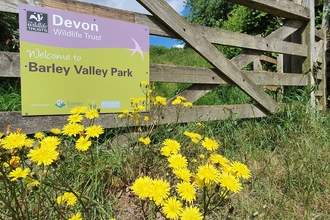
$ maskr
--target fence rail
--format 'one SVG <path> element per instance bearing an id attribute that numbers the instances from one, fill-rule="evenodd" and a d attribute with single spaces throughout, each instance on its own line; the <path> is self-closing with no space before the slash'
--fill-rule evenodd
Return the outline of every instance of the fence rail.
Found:
<path id="1" fill-rule="evenodd" d="M 248 0 L 244 1 L 234 0 L 229 1 L 285 18 L 283 26 L 266 37 L 255 36 L 197 25 L 189 24 L 181 17 L 163 0 L 156 1 L 148 0 L 137 0 L 154 15 L 152 16 L 110 8 L 106 7 L 72 0 L 13 0 L 13 1 L 0 1 L 0 11 L 11 13 L 18 13 L 18 4 L 22 3 L 109 18 L 149 26 L 151 35 L 161 36 L 182 39 L 207 60 L 214 68 L 207 68 L 154 64 L 150 64 L 150 81 L 157 82 L 191 83 L 192 85 L 180 94 L 185 96 L 189 101 L 195 101 L 220 84 L 232 84 L 238 86 L 259 104 L 244 104 L 216 106 L 194 106 L 181 118 L 180 122 L 219 120 L 225 119 L 234 115 L 238 118 L 245 118 L 264 117 L 273 112 L 277 111 L 281 105 L 271 98 L 263 91 L 261 86 L 311 86 L 316 85 L 318 89 L 313 95 L 316 104 L 319 109 L 325 109 L 326 103 L 326 64 L 325 59 L 326 29 L 316 30 L 312 16 L 314 12 L 314 5 L 312 0 L 303 0 L 301 5 L 291 1 L 255 0 Z M 23 117 L 20 112 L 0 112 L 0 131 L 4 131 L 9 123 L 14 128 L 20 127 L 27 133 L 33 133 L 42 130 L 48 130 L 52 127 L 62 127 L 66 122 L 66 116 L 47 116 Z M 0 77 L 20 77 L 19 53 L 0 52 Z M 212 44 L 216 44 L 244 48 L 243 53 L 228 61 Z M 102 114 L 97 122 L 106 127 L 120 127 L 125 126 L 118 118 L 118 114 Z M 174 107 L 169 107 L 162 117 L 160 123 L 169 123 L 174 122 L 175 118 L 171 117 L 175 112 Z M 278 67 L 276 72 L 263 71 L 260 65 L 260 61 L 274 63 Z M 251 71 L 243 71 L 242 69 L 253 61 L 255 69 Z M 265 56 L 264 52 L 278 53 L 278 58 L 276 59 Z M 318 73 L 313 75 L 313 68 L 316 64 L 318 68 Z"/>

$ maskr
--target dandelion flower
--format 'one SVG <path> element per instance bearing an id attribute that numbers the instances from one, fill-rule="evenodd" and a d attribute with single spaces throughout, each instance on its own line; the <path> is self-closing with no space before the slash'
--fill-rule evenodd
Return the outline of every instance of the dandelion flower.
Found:
<path id="1" fill-rule="evenodd" d="M 35 142 L 34 139 L 26 138 L 25 141 L 24 146 L 28 148 L 31 148 Z"/>
<path id="2" fill-rule="evenodd" d="M 167 139 L 163 142 L 163 147 L 161 149 L 161 154 L 165 156 L 170 156 L 172 154 L 177 154 L 181 147 L 180 143 L 175 140 Z"/>
<path id="3" fill-rule="evenodd" d="M 185 135 L 189 137 L 190 137 L 192 142 L 197 143 L 202 139 L 202 136 L 201 135 L 197 133 L 189 132 L 185 131 L 184 134 Z"/>
<path id="4" fill-rule="evenodd" d="M 192 102 L 186 102 L 182 104 L 184 105 L 182 106 L 189 108 L 187 107 L 192 107 Z"/>
<path id="5" fill-rule="evenodd" d="M 26 180 L 27 187 L 39 186 L 40 184 L 40 182 L 30 177 L 29 176 Z"/>
<path id="6" fill-rule="evenodd" d="M 81 214 L 82 213 L 78 212 L 70 218 L 68 219 L 71 220 L 82 220 L 81 215 Z"/>
<path id="7" fill-rule="evenodd" d="M 230 162 L 227 158 L 215 153 L 214 153 L 212 154 L 211 154 L 210 158 L 213 163 L 222 165 L 229 164 Z"/>
<path id="8" fill-rule="evenodd" d="M 57 203 L 60 204 L 65 204 L 65 202 L 67 206 L 74 206 L 77 200 L 77 197 L 71 192 L 66 192 L 62 195 L 57 197 Z"/>
<path id="9" fill-rule="evenodd" d="M 180 105 L 182 101 L 181 100 L 176 98 L 177 99 L 173 100 L 171 104 L 174 105 Z"/>
<path id="10" fill-rule="evenodd" d="M 68 123 L 79 123 L 83 120 L 83 116 L 79 114 L 73 114 L 69 116 L 67 120 L 70 122 Z"/>
<path id="11" fill-rule="evenodd" d="M 234 173 L 235 173 L 238 178 L 248 179 L 252 176 L 251 175 L 250 171 L 246 165 L 239 162 L 236 162 L 236 161 L 231 164 L 232 169 L 230 170 Z"/>
<path id="12" fill-rule="evenodd" d="M 40 146 L 44 147 L 48 147 L 56 149 L 56 148 L 61 142 L 61 141 L 58 137 L 54 136 L 49 136 L 45 138 L 40 142 Z"/>
<path id="13" fill-rule="evenodd" d="M 206 148 L 208 151 L 212 151 L 218 149 L 219 145 L 215 140 L 210 139 L 206 137 L 205 137 L 203 141 L 202 142 L 202 146 Z"/>
<path id="14" fill-rule="evenodd" d="M 238 179 L 233 175 L 229 173 L 225 172 L 221 174 L 219 180 L 220 186 L 224 187 L 226 189 L 235 193 L 237 193 L 242 190 L 242 186 Z"/>
<path id="15" fill-rule="evenodd" d="M 182 168 L 178 169 L 174 169 L 173 172 L 178 178 L 184 181 L 190 181 L 190 179 L 192 175 L 189 169 L 185 168 Z"/>
<path id="16" fill-rule="evenodd" d="M 88 109 L 86 106 L 77 106 L 73 108 L 70 110 L 71 115 L 72 114 L 81 114 L 85 113 Z"/>
<path id="17" fill-rule="evenodd" d="M 154 103 L 154 105 L 164 105 L 165 106 L 167 101 L 165 97 L 157 96 L 156 97 Z"/>
<path id="18" fill-rule="evenodd" d="M 69 136 L 74 136 L 78 134 L 80 134 L 78 133 L 84 130 L 84 126 L 80 124 L 76 123 L 70 123 L 66 125 L 63 128 L 63 129 L 62 133 Z"/>
<path id="19" fill-rule="evenodd" d="M 10 134 L 2 139 L 1 144 L 3 148 L 8 150 L 11 149 L 20 148 L 24 146 L 25 145 L 25 141 L 27 137 L 26 134 L 18 133 L 10 133 Z"/>
<path id="20" fill-rule="evenodd" d="M 57 159 L 59 154 L 54 147 L 50 147 L 46 145 L 45 146 L 41 146 L 35 149 L 31 149 L 29 153 L 27 155 L 31 160 L 33 162 L 37 162 L 38 167 L 40 164 L 49 165 L 54 162 L 53 161 Z"/>
<path id="21" fill-rule="evenodd" d="M 149 117 L 147 116 L 145 116 L 144 119 L 145 122 L 148 122 L 149 121 Z"/>
<path id="22" fill-rule="evenodd" d="M 139 140 L 139 141 L 145 145 L 149 145 L 151 141 L 149 137 L 144 138 L 140 137 Z"/>
<path id="23" fill-rule="evenodd" d="M 147 86 L 149 84 L 148 81 L 141 81 L 140 84 L 140 86 Z"/>
<path id="24" fill-rule="evenodd" d="M 87 111 L 85 115 L 86 118 L 90 119 L 94 119 L 99 117 L 99 111 L 96 109 L 91 109 Z"/>
<path id="25" fill-rule="evenodd" d="M 75 145 L 78 150 L 81 151 L 87 151 L 92 144 L 92 142 L 90 141 L 88 136 L 86 137 L 81 136 L 78 140 L 77 140 Z"/>
<path id="26" fill-rule="evenodd" d="M 150 193 L 149 187 L 152 185 L 153 181 L 150 177 L 146 176 L 144 177 L 140 177 L 137 179 L 135 181 L 132 186 L 132 189 L 135 194 L 141 199 L 144 199 L 149 197 Z"/>
<path id="27" fill-rule="evenodd" d="M 177 191 L 180 197 L 184 200 L 188 202 L 191 202 L 196 199 L 196 191 L 194 185 L 189 182 L 185 181 L 182 182 L 177 184 Z"/>
<path id="28" fill-rule="evenodd" d="M 25 168 L 24 170 L 21 168 L 19 167 L 14 170 L 10 172 L 8 176 L 13 179 L 11 179 L 11 181 L 15 181 L 20 179 L 24 179 L 28 174 L 30 171 L 30 169 L 29 168 Z"/>
<path id="29" fill-rule="evenodd" d="M 150 187 L 150 198 L 154 201 L 156 205 L 160 205 L 168 196 L 170 192 L 170 184 L 166 181 L 160 179 L 156 179 L 155 181 L 154 179 Z"/>
<path id="30" fill-rule="evenodd" d="M 168 198 L 164 203 L 163 207 L 163 211 L 166 216 L 166 218 L 171 219 L 178 219 L 183 209 L 182 207 L 182 203 L 178 200 L 175 198 Z"/>
<path id="31" fill-rule="evenodd" d="M 39 139 L 41 139 L 45 137 L 45 133 L 41 132 L 38 132 L 34 134 L 34 138 Z"/>
<path id="32" fill-rule="evenodd" d="M 207 184 L 211 183 L 212 181 L 214 182 L 218 182 L 220 173 L 214 166 L 210 164 L 205 164 L 207 165 L 200 165 L 197 170 L 197 174 L 196 174 L 200 180 L 202 180 Z"/>
<path id="33" fill-rule="evenodd" d="M 100 125 L 93 125 L 89 127 L 88 127 L 84 130 L 86 130 L 86 135 L 90 136 L 91 137 L 98 137 L 105 132 L 104 131 L 104 130 L 102 126 Z"/>
<path id="34" fill-rule="evenodd" d="M 187 167 L 188 163 L 186 158 L 180 154 L 175 154 L 170 156 L 169 156 L 167 160 L 168 160 L 169 164 L 170 167 L 174 169 L 178 169 L 182 168 Z"/>
<path id="35" fill-rule="evenodd" d="M 57 135 L 61 134 L 61 130 L 58 128 L 53 128 L 49 131 L 55 135 Z"/>
<path id="36" fill-rule="evenodd" d="M 181 216 L 181 220 L 203 220 L 203 217 L 199 210 L 200 209 L 196 207 L 192 207 L 190 206 L 188 207 L 187 207 L 182 211 Z"/>

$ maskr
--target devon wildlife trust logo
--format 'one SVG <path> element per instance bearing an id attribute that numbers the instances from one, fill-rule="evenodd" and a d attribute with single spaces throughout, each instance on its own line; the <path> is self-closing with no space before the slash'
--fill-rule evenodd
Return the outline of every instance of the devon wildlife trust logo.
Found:
<path id="1" fill-rule="evenodd" d="M 48 33 L 48 15 L 44 13 L 39 12 L 27 11 L 27 30 L 29 31 L 45 33 Z"/>

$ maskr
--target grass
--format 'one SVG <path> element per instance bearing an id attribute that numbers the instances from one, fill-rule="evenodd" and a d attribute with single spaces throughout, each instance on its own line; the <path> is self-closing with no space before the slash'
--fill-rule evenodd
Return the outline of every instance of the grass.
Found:
<path id="1" fill-rule="evenodd" d="M 166 166 L 167 160 L 158 153 L 164 140 L 168 138 L 177 140 L 184 145 L 186 141 L 182 133 L 188 130 L 214 139 L 222 144 L 217 152 L 232 160 L 237 160 L 247 165 L 251 171 L 252 178 L 243 182 L 243 192 L 231 196 L 226 204 L 217 208 L 210 214 L 209 219 L 330 219 L 330 174 L 329 170 L 330 158 L 329 144 L 330 116 L 329 111 L 319 112 L 309 108 L 307 96 L 301 88 L 296 88 L 295 92 L 285 95 L 283 102 L 288 103 L 283 110 L 266 118 L 238 120 L 234 118 L 218 121 L 203 122 L 201 127 L 198 123 L 160 125 L 154 127 L 150 133 L 151 146 L 144 146 L 138 141 L 139 137 L 144 137 L 146 132 L 137 126 L 132 128 L 106 129 L 104 134 L 92 143 L 91 153 L 82 153 L 75 150 L 75 144 L 76 138 L 63 137 L 60 148 L 63 158 L 56 161 L 56 165 L 61 168 L 49 168 L 54 172 L 60 169 L 63 176 L 49 178 L 51 184 L 48 193 L 50 199 L 45 199 L 40 203 L 43 208 L 38 215 L 50 219 L 63 219 L 81 209 L 85 219 L 108 219 L 112 217 L 119 219 L 143 219 L 142 210 L 138 199 L 132 192 L 130 188 L 137 177 L 141 175 L 150 175 L 156 177 L 167 177 L 169 171 Z M 181 65 L 193 65 L 208 66 L 199 56 L 188 51 L 177 49 L 158 48 L 151 51 L 153 62 Z M 16 111 L 20 109 L 19 81 L 14 79 L 0 80 L 0 101 L 1 111 Z M 55 201 L 60 192 L 69 191 L 69 187 L 82 193 L 86 209 L 82 209 L 79 205 L 72 207 L 58 207 L 65 217 L 58 217 L 58 209 L 53 209 L 51 201 Z M 232 89 L 228 88 L 214 92 L 208 97 L 198 100 L 196 104 L 223 104 L 239 102 L 250 102 L 250 100 L 236 92 L 230 97 Z M 38 208 L 38 197 L 36 191 L 28 191 L 22 201 L 29 201 L 25 217 L 15 219 L 37 219 L 36 215 Z M 188 85 L 166 84 L 158 84 L 160 94 L 169 97 L 178 93 Z M 0 219 L 9 219 L 10 213 L 0 198 Z M 0 183 L 1 195 L 9 195 L 4 187 L 3 177 Z M 198 155 L 198 151 L 191 149 L 191 154 Z M 153 219 L 151 214 L 147 219 Z M 2 169 L 3 174 L 7 173 Z M 2 152 L 2 162 L 4 157 Z"/>

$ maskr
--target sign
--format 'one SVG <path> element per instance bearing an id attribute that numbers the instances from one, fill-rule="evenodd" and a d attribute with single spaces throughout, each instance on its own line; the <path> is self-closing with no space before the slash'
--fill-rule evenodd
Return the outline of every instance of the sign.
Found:
<path id="1" fill-rule="evenodd" d="M 145 96 L 140 87 L 140 81 L 149 81 L 149 27 L 147 26 L 114 20 L 46 8 L 20 4 L 19 11 L 21 88 L 22 92 L 22 116 L 68 114 L 74 106 L 85 106 L 100 109 L 101 113 L 121 112 L 125 109 L 131 110 L 130 98 L 139 98 Z"/>

